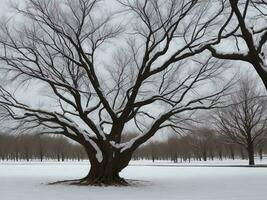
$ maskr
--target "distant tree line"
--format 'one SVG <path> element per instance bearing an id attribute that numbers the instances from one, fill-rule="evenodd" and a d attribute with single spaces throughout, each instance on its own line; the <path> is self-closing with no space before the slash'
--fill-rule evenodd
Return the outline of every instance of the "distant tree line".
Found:
<path id="1" fill-rule="evenodd" d="M 148 159 L 153 160 L 170 160 L 174 162 L 206 161 L 216 159 L 222 160 L 227 159 L 248 159 L 248 154 L 245 148 L 240 145 L 230 142 L 226 137 L 219 135 L 211 129 L 205 128 L 196 128 L 189 133 L 183 136 L 173 135 L 167 140 L 149 142 L 137 149 L 133 156 L 134 160 Z M 41 161 L 48 160 L 64 161 L 71 160 L 79 161 L 88 160 L 87 155 L 82 146 L 63 137 L 56 137 L 37 135 L 23 134 L 19 135 L 1 134 L 0 137 L 0 157 L 2 161 L 30 161 L 37 160 Z M 261 160 L 266 152 L 267 154 L 267 139 L 263 140 L 255 146 L 255 156 L 256 154 Z M 126 141 L 134 137 L 134 134 L 129 134 L 123 139 Z"/>
<path id="2" fill-rule="evenodd" d="M 1 160 L 12 160 L 16 161 L 25 160 L 25 161 L 38 160 L 42 161 L 45 160 L 55 160 L 59 161 L 72 160 L 80 160 L 87 159 L 86 154 L 82 148 L 82 147 L 69 141 L 68 139 L 61 137 L 42 136 L 38 135 L 23 134 L 14 136 L 9 134 L 0 134 L 0 154 Z"/>
<path id="3" fill-rule="evenodd" d="M 245 147 L 233 142 L 229 142 L 228 138 L 218 134 L 214 131 L 210 129 L 206 128 L 199 128 L 184 136 L 174 136 L 170 137 L 167 141 L 157 141 L 146 144 L 137 150 L 134 155 L 134 159 L 139 159 L 164 160 L 171 160 L 174 162 L 191 162 L 192 160 L 197 161 L 204 161 L 217 159 L 221 160 L 230 159 L 242 159 L 244 160 L 249 158 L 249 155 Z M 267 151 L 267 139 L 265 138 L 255 145 L 255 156 L 257 156 L 262 160 Z"/>

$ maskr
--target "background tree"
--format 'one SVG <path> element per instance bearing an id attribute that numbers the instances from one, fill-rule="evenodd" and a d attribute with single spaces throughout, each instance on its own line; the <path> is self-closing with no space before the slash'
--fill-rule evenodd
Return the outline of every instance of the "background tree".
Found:
<path id="1" fill-rule="evenodd" d="M 34 134 L 21 134 L 17 136 L 10 134 L 0 134 L 0 158 L 4 161 L 26 161 L 24 154 L 24 147 L 18 142 L 13 142 L 23 140 L 25 145 L 27 145 L 29 150 L 28 152 L 30 160 L 28 161 L 58 161 L 58 155 L 61 162 L 62 162 L 61 156 L 63 153 L 64 162 L 75 161 L 83 161 L 88 162 L 85 150 L 81 145 L 68 139 L 57 136 L 49 136 L 45 135 L 41 136 Z M 155 163 L 159 160 L 178 162 L 197 162 L 202 154 L 201 149 L 193 147 L 191 144 L 192 136 L 185 134 L 187 135 L 172 135 L 166 140 L 160 140 L 154 139 L 154 141 L 149 141 L 140 146 L 134 153 L 132 157 L 133 160 L 145 160 L 147 161 L 155 159 Z M 218 135 L 215 131 L 213 135 L 211 143 L 213 148 L 210 148 L 207 154 L 207 159 L 211 160 L 212 158 L 220 160 L 235 159 L 247 159 L 247 155 L 240 152 L 241 146 L 230 141 L 222 135 Z M 264 140 L 259 140 L 263 143 L 257 143 L 256 146 L 257 152 L 262 159 L 267 152 L 266 143 L 266 139 Z M 59 154 L 57 154 L 58 150 L 58 144 L 61 144 L 61 150 Z M 43 150 L 40 154 L 40 144 L 42 144 Z M 199 129 L 198 127 L 195 131 Z"/>
<path id="2" fill-rule="evenodd" d="M 231 100 L 232 105 L 226 108 L 218 110 L 215 117 L 215 125 L 218 129 L 219 134 L 221 134 L 227 138 L 232 142 L 240 145 L 244 147 L 247 151 L 249 159 L 249 165 L 254 165 L 254 151 L 256 144 L 263 140 L 266 136 L 266 125 L 267 120 L 266 109 L 266 97 L 261 95 L 261 91 L 254 80 L 248 78 L 241 80 L 240 84 L 239 89 L 236 93 L 232 95 Z"/>
<path id="3" fill-rule="evenodd" d="M 203 45 L 214 41 L 218 33 L 205 34 L 221 21 L 217 18 L 221 13 L 223 9 L 221 2 L 211 7 L 210 1 L 176 1 L 172 0 L 164 1 L 144 0 L 130 1 L 119 1 L 121 8 L 128 12 L 119 20 L 119 13 L 110 14 L 105 8 L 106 3 L 98 0 L 77 0 L 73 1 L 63 0 L 29 0 L 24 4 L 15 8 L 22 20 L 18 23 L 14 18 L 2 24 L 0 41 L 1 47 L 0 59 L 3 71 L 7 72 L 6 77 L 14 81 L 11 85 L 5 85 L 0 87 L 0 107 L 5 110 L 2 120 L 13 120 L 13 124 L 17 124 L 21 131 L 38 130 L 38 132 L 63 135 L 81 144 L 87 152 L 91 165 L 90 171 L 86 177 L 80 180 L 79 184 L 107 185 L 116 184 L 128 184 L 119 176 L 119 172 L 127 166 L 135 150 L 163 128 L 182 129 L 185 121 L 193 119 L 195 110 L 205 110 L 220 106 L 224 92 L 230 85 L 223 85 L 215 78 L 222 74 L 224 64 L 204 56 L 196 60 L 193 56 L 203 51 Z M 122 143 L 121 137 L 130 129 L 139 135 Z M 29 89 L 34 99 L 30 99 L 22 94 L 28 94 Z M 20 87 L 16 91 L 13 87 Z"/>
<path id="4" fill-rule="evenodd" d="M 190 146 L 191 144 L 193 148 L 197 149 L 197 152 L 200 152 L 200 157 L 205 161 L 207 161 L 208 153 L 210 153 L 211 158 L 213 158 L 213 154 L 212 150 L 213 140 L 214 135 L 213 130 L 207 128 L 201 127 L 199 128 L 195 128 L 191 131 L 190 136 Z"/>
<path id="5" fill-rule="evenodd" d="M 263 153 L 264 149 L 266 146 L 267 142 L 267 138 L 265 134 L 260 138 L 258 139 L 256 145 L 256 149 L 258 153 L 260 160 L 264 159 L 263 158 Z"/>

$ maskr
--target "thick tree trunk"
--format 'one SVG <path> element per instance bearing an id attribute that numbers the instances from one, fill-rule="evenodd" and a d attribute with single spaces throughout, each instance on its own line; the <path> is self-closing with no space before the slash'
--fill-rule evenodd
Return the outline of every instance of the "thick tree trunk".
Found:
<path id="1" fill-rule="evenodd" d="M 249 161 L 249 165 L 255 165 L 254 156 L 254 148 L 253 144 L 249 144 L 247 148 L 248 155 Z"/>
<path id="2" fill-rule="evenodd" d="M 100 161 L 96 159 L 95 154 L 93 156 L 90 150 L 91 149 L 86 149 L 90 162 L 90 170 L 87 176 L 80 180 L 80 184 L 85 185 L 107 186 L 109 185 L 124 186 L 128 185 L 127 181 L 120 177 L 119 173 L 127 166 L 131 158 L 132 154 L 131 152 L 125 152 L 121 153 L 111 148 L 103 150 L 102 151 L 103 158 L 100 163 Z"/>
<path id="3" fill-rule="evenodd" d="M 124 179 L 119 176 L 119 170 L 112 168 L 115 167 L 111 165 L 107 165 L 99 163 L 92 163 L 91 161 L 91 167 L 89 172 L 87 176 L 83 178 L 81 182 L 82 184 L 91 185 L 127 185 L 127 183 Z"/>

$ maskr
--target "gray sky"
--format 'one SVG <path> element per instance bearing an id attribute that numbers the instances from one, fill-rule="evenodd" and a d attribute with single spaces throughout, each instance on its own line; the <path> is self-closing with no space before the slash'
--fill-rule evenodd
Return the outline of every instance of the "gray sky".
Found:
<path id="1" fill-rule="evenodd" d="M 5 15 L 9 15 L 11 11 L 8 7 L 8 4 L 12 1 L 10 0 L 0 0 L 0 6 L 1 4 L 0 10 L 0 14 L 1 16 Z M 251 66 L 250 68 L 247 67 L 248 65 L 244 63 L 240 64 L 241 63 L 236 63 L 232 65 L 234 66 L 232 67 L 240 67 L 241 71 L 245 71 L 249 69 L 250 69 L 251 72 L 252 70 L 254 75 L 254 71 Z M 110 10 L 116 9 L 118 4 L 114 2 L 116 1 L 114 0 L 105 0 L 105 2 Z M 27 94 L 27 98 L 26 98 L 29 104 L 30 99 L 34 102 L 38 101 L 38 99 L 36 97 L 39 95 L 35 95 L 35 92 L 33 92 L 33 88 L 31 88 L 30 96 L 35 98 L 28 98 L 28 96 Z M 24 0 L 16 0 L 14 1 L 24 2 Z M 37 91 L 36 92 L 37 94 Z"/>
<path id="2" fill-rule="evenodd" d="M 0 6 L 1 4 L 0 10 L 1 14 L 5 13 L 7 8 L 8 2 L 11 2 L 11 0 L 0 0 Z"/>

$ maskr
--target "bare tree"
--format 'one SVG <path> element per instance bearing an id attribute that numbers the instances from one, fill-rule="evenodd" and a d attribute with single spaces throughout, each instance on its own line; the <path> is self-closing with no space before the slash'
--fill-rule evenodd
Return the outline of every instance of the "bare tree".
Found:
<path id="1" fill-rule="evenodd" d="M 211 153 L 212 151 L 213 139 L 215 135 L 213 130 L 203 127 L 199 128 L 195 128 L 191 131 L 190 136 L 191 137 L 190 141 L 190 145 L 198 151 L 196 152 L 199 152 L 204 161 L 207 161 L 208 153 Z M 214 155 L 211 155 L 211 159 L 213 156 Z"/>
<path id="2" fill-rule="evenodd" d="M 252 65 L 257 72 L 264 84 L 267 90 L 267 59 L 266 55 L 267 33 L 267 2 L 264 0 L 229 0 L 225 2 L 225 11 L 227 19 L 228 19 L 222 32 L 227 32 L 223 35 L 218 35 L 218 39 L 216 43 L 206 46 L 210 51 L 214 57 L 221 59 L 233 60 L 242 61 L 246 62 Z M 227 46 L 227 48 L 223 47 Z"/>
<path id="3" fill-rule="evenodd" d="M 257 149 L 260 160 L 264 159 L 263 158 L 263 153 L 264 147 L 265 147 L 267 143 L 267 139 L 266 135 L 264 135 L 260 138 L 259 138 L 256 144 L 256 149 Z"/>
<path id="4" fill-rule="evenodd" d="M 43 0 L 27 0 L 25 8 L 16 7 L 19 14 L 26 21 L 14 28 L 8 22 L 2 24 L 0 42 L 2 50 L 0 56 L 3 71 L 8 72 L 7 77 L 13 80 L 13 85 L 19 86 L 20 90 L 14 90 L 12 86 L 2 86 L 0 90 L 0 105 L 5 111 L 1 119 L 6 120 L 11 119 L 17 123 L 21 131 L 28 131 L 37 128 L 44 133 L 61 134 L 81 144 L 87 152 L 91 165 L 90 171 L 86 177 L 80 180 L 79 184 L 107 185 L 114 184 L 128 184 L 118 173 L 127 166 L 134 151 L 159 131 L 164 128 L 171 128 L 175 130 L 183 129 L 183 123 L 187 120 L 194 120 L 194 111 L 216 108 L 220 105 L 224 92 L 230 85 L 214 84 L 216 77 L 222 73 L 224 64 L 203 55 L 197 59 L 193 56 L 203 51 L 205 45 L 214 41 L 213 26 L 218 23 L 217 18 L 222 12 L 222 5 L 218 4 L 210 10 L 210 1 L 183 0 L 153 1 L 155 0 L 118 1 L 120 5 L 128 14 L 123 14 L 123 22 L 118 19 L 119 13 L 109 15 L 105 8 L 105 3 L 98 0 Z M 21 91 L 27 94 L 30 86 L 32 91 L 42 91 L 34 95 L 38 103 L 31 102 L 29 99 L 23 100 Z M 139 132 L 137 136 L 126 142 L 121 141 L 122 134 L 130 128 L 134 132 Z M 210 90 L 205 90 L 208 85 Z"/>
<path id="5" fill-rule="evenodd" d="M 266 110 L 266 98 L 263 96 L 261 96 L 261 92 L 257 86 L 256 82 L 248 78 L 242 80 L 240 84 L 239 90 L 234 94 L 233 94 L 231 99 L 232 105 L 226 108 L 220 110 L 216 112 L 215 119 L 215 124 L 218 129 L 218 132 L 223 135 L 227 138 L 232 142 L 240 145 L 244 147 L 247 151 L 249 159 L 249 165 L 254 165 L 254 148 L 256 147 L 257 143 L 261 143 L 262 139 L 265 138 L 267 121 Z"/>

